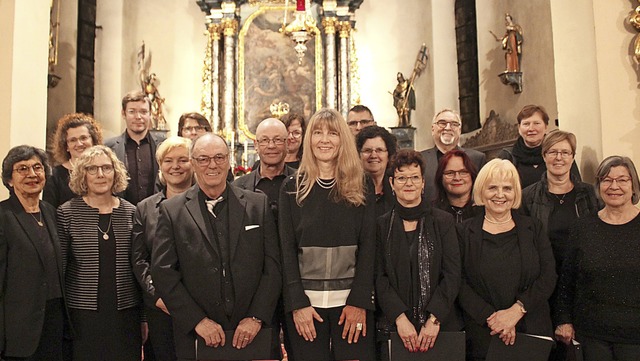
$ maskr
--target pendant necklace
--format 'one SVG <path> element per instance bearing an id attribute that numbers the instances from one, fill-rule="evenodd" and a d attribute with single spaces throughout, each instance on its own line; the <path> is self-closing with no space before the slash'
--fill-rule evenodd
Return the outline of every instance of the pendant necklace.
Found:
<path id="1" fill-rule="evenodd" d="M 321 179 L 318 176 L 316 179 L 316 182 L 321 188 L 326 189 L 330 189 L 335 185 L 337 180 L 334 178 L 328 181 Z"/>
<path id="2" fill-rule="evenodd" d="M 29 213 L 34 220 L 35 220 L 38 225 L 38 226 L 43 227 L 44 225 L 42 221 L 42 214 L 43 213 L 39 212 L 39 220 L 32 214 L 34 213 Z"/>
<path id="3" fill-rule="evenodd" d="M 112 219 L 111 214 L 109 216 L 109 223 L 107 228 L 106 231 L 103 231 L 98 224 L 98 226 L 97 226 L 99 231 L 102 233 L 102 237 L 105 241 L 109 240 L 110 237 L 109 237 L 108 233 L 111 227 L 112 221 L 111 223 Z"/>
<path id="4" fill-rule="evenodd" d="M 564 193 L 560 198 L 557 194 L 553 193 L 552 193 L 555 197 L 557 200 L 558 198 L 559 204 L 563 205 L 562 204 L 564 203 L 564 199 L 568 193 Z"/>

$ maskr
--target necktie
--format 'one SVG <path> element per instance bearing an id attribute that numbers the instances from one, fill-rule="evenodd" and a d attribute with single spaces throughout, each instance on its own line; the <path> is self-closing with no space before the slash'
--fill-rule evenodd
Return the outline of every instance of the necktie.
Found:
<path id="1" fill-rule="evenodd" d="M 205 201 L 208 211 L 215 217 L 213 218 L 217 218 L 216 214 L 214 213 L 214 209 L 215 205 L 223 201 L 224 200 L 222 196 L 221 196 L 216 199 L 211 200 L 207 200 Z"/>

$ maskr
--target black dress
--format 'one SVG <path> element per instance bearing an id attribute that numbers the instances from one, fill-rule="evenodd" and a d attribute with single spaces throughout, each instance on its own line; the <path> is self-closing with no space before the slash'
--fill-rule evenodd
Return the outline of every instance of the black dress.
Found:
<path id="1" fill-rule="evenodd" d="M 116 245 L 113 227 L 109 227 L 111 214 L 100 214 L 99 228 L 107 231 L 109 239 L 105 240 L 102 232 L 98 231 L 96 235 L 99 249 L 98 311 L 71 309 L 71 317 L 74 329 L 73 356 L 73 361 L 86 360 L 119 361 L 132 360 L 139 361 L 141 357 L 141 341 L 140 314 L 138 308 L 130 308 L 123 310 L 117 311 L 116 280 Z"/>
<path id="2" fill-rule="evenodd" d="M 58 165 L 52 169 L 52 175 L 47 180 L 43 192 L 43 200 L 57 208 L 60 205 L 77 196 L 76 194 L 72 192 L 69 186 L 69 180 L 70 174 L 69 170 L 62 165 Z"/>

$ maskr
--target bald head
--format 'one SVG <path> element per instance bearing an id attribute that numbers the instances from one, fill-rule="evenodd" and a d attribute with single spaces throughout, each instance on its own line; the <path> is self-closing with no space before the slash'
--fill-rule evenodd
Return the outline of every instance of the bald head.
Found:
<path id="1" fill-rule="evenodd" d="M 266 133 L 278 133 L 282 138 L 286 139 L 288 135 L 287 129 L 283 122 L 278 119 L 274 118 L 267 118 L 260 122 L 256 130 L 256 138 L 259 139 Z"/>
<path id="2" fill-rule="evenodd" d="M 288 137 L 288 132 L 286 127 L 283 122 L 275 118 L 268 118 L 260 122 L 256 130 L 256 138 L 254 145 L 260 158 L 261 166 L 261 170 L 265 170 L 268 166 L 278 169 L 284 168 L 284 161 L 286 154 L 286 141 Z"/>

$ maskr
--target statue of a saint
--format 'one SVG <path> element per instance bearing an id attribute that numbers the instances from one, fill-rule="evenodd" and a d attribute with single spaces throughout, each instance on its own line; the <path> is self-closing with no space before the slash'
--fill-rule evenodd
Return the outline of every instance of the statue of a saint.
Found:
<path id="1" fill-rule="evenodd" d="M 394 106 L 396 108 L 399 120 L 399 127 L 410 127 L 411 125 L 410 118 L 411 110 L 415 110 L 415 91 L 412 84 L 407 80 L 401 72 L 397 72 L 397 79 L 398 83 L 393 92 Z"/>
<path id="2" fill-rule="evenodd" d="M 497 41 L 500 41 L 505 52 L 505 56 L 506 68 L 505 73 L 515 73 L 521 71 L 520 62 L 521 62 L 522 50 L 523 34 L 521 26 L 514 23 L 510 14 L 506 12 L 505 17 L 506 33 L 501 39 L 492 32 Z"/>
<path id="3" fill-rule="evenodd" d="M 162 130 L 166 130 L 166 120 L 163 113 L 163 104 L 165 99 L 160 96 L 156 83 L 157 78 L 155 73 L 150 73 L 150 61 L 145 59 L 145 44 L 143 42 L 138 54 L 138 65 L 139 79 L 142 90 L 150 100 L 151 106 L 152 129 Z"/>

